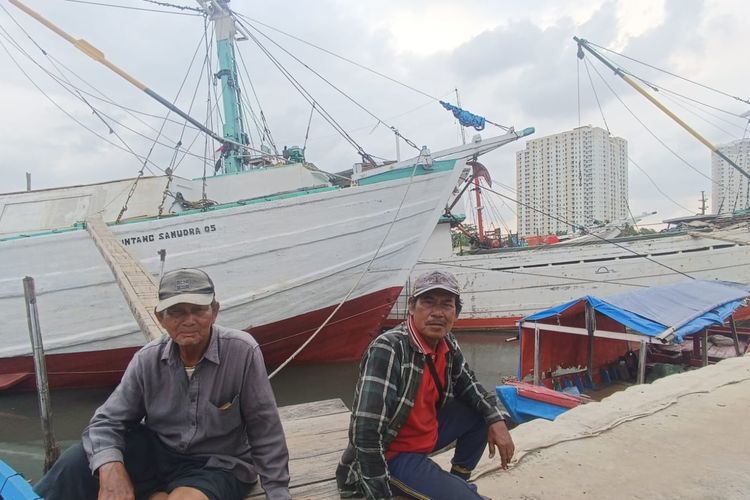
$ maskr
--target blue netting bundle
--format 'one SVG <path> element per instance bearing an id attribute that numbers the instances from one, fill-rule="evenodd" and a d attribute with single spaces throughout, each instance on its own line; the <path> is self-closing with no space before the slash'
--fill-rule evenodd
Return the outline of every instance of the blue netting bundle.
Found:
<path id="1" fill-rule="evenodd" d="M 458 119 L 460 124 L 467 127 L 472 127 L 478 131 L 484 130 L 486 121 L 484 117 L 476 115 L 444 101 L 439 101 L 442 106 L 447 110 L 451 111 L 456 119 Z"/>

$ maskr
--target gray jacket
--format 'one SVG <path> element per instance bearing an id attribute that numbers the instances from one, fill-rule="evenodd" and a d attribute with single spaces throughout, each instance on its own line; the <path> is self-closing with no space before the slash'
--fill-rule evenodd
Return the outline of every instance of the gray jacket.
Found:
<path id="1" fill-rule="evenodd" d="M 123 460 L 124 438 L 127 428 L 142 421 L 155 433 L 163 444 L 179 453 L 208 458 L 207 466 L 229 470 L 241 481 L 250 483 L 260 476 L 268 498 L 288 499 L 289 495 L 288 453 L 284 434 L 260 349 L 256 341 L 248 333 L 214 325 L 210 341 L 204 356 L 189 380 L 175 344 L 167 337 L 150 342 L 134 355 L 119 385 L 103 405 L 97 409 L 89 425 L 83 433 L 83 443 L 93 472 L 106 462 Z"/>

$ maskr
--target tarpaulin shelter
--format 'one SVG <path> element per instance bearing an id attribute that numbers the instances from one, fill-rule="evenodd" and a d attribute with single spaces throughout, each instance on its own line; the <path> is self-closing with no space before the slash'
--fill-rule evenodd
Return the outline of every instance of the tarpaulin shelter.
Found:
<path id="1" fill-rule="evenodd" d="M 532 375 L 536 384 L 541 383 L 545 375 L 558 370 L 584 367 L 594 382 L 598 382 L 599 369 L 614 362 L 636 348 L 640 349 L 639 362 L 639 382 L 643 379 L 644 362 L 647 343 L 681 343 L 686 336 L 699 332 L 712 325 L 721 326 L 750 296 L 750 286 L 732 282 L 692 280 L 665 285 L 637 289 L 624 293 L 603 297 L 586 296 L 527 316 L 519 321 L 520 353 L 519 380 Z M 737 346 L 737 334 L 733 327 L 733 336 Z"/>

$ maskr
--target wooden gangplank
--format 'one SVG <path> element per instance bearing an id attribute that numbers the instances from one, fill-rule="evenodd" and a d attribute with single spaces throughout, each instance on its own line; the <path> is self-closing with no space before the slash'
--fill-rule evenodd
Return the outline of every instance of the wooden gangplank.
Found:
<path id="1" fill-rule="evenodd" d="M 158 301 L 158 284 L 152 274 L 134 257 L 127 250 L 108 228 L 100 216 L 95 216 L 86 219 L 86 228 L 97 248 L 112 272 L 117 283 L 130 309 L 147 341 L 159 338 L 166 333 L 159 324 L 154 313 L 154 309 Z"/>
<path id="2" fill-rule="evenodd" d="M 351 412 L 339 398 L 315 402 L 282 407 L 279 410 L 286 437 L 290 458 L 289 466 L 290 478 L 290 491 L 292 498 L 310 500 L 339 498 L 335 480 L 335 470 L 348 441 L 348 430 Z M 264 499 L 265 495 L 260 487 L 256 485 L 248 499 Z"/>

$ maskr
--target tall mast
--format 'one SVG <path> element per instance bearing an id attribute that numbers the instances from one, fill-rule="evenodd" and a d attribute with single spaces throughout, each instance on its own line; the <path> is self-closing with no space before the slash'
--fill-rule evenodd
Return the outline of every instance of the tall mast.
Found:
<path id="1" fill-rule="evenodd" d="M 213 7 L 206 9 L 211 13 L 211 18 L 214 23 L 219 65 L 219 70 L 216 76 L 221 80 L 224 116 L 223 137 L 232 144 L 225 144 L 223 153 L 225 173 L 236 173 L 245 170 L 242 158 L 243 151 L 236 144 L 247 144 L 247 137 L 244 131 L 240 101 L 240 91 L 236 63 L 234 42 L 236 31 L 235 22 L 227 5 L 230 0 L 213 0 Z"/>
<path id="2" fill-rule="evenodd" d="M 579 48 L 578 55 L 579 59 L 583 59 L 583 53 L 582 48 L 586 50 L 609 68 L 617 75 L 676 122 L 689 133 L 706 146 L 715 154 L 734 168 L 747 178 L 750 179 L 750 174 L 725 155 L 713 144 L 696 131 L 668 109 L 659 101 L 641 87 L 621 69 L 615 66 L 603 57 L 591 47 L 588 41 L 577 37 L 572 37 L 577 43 Z"/>

